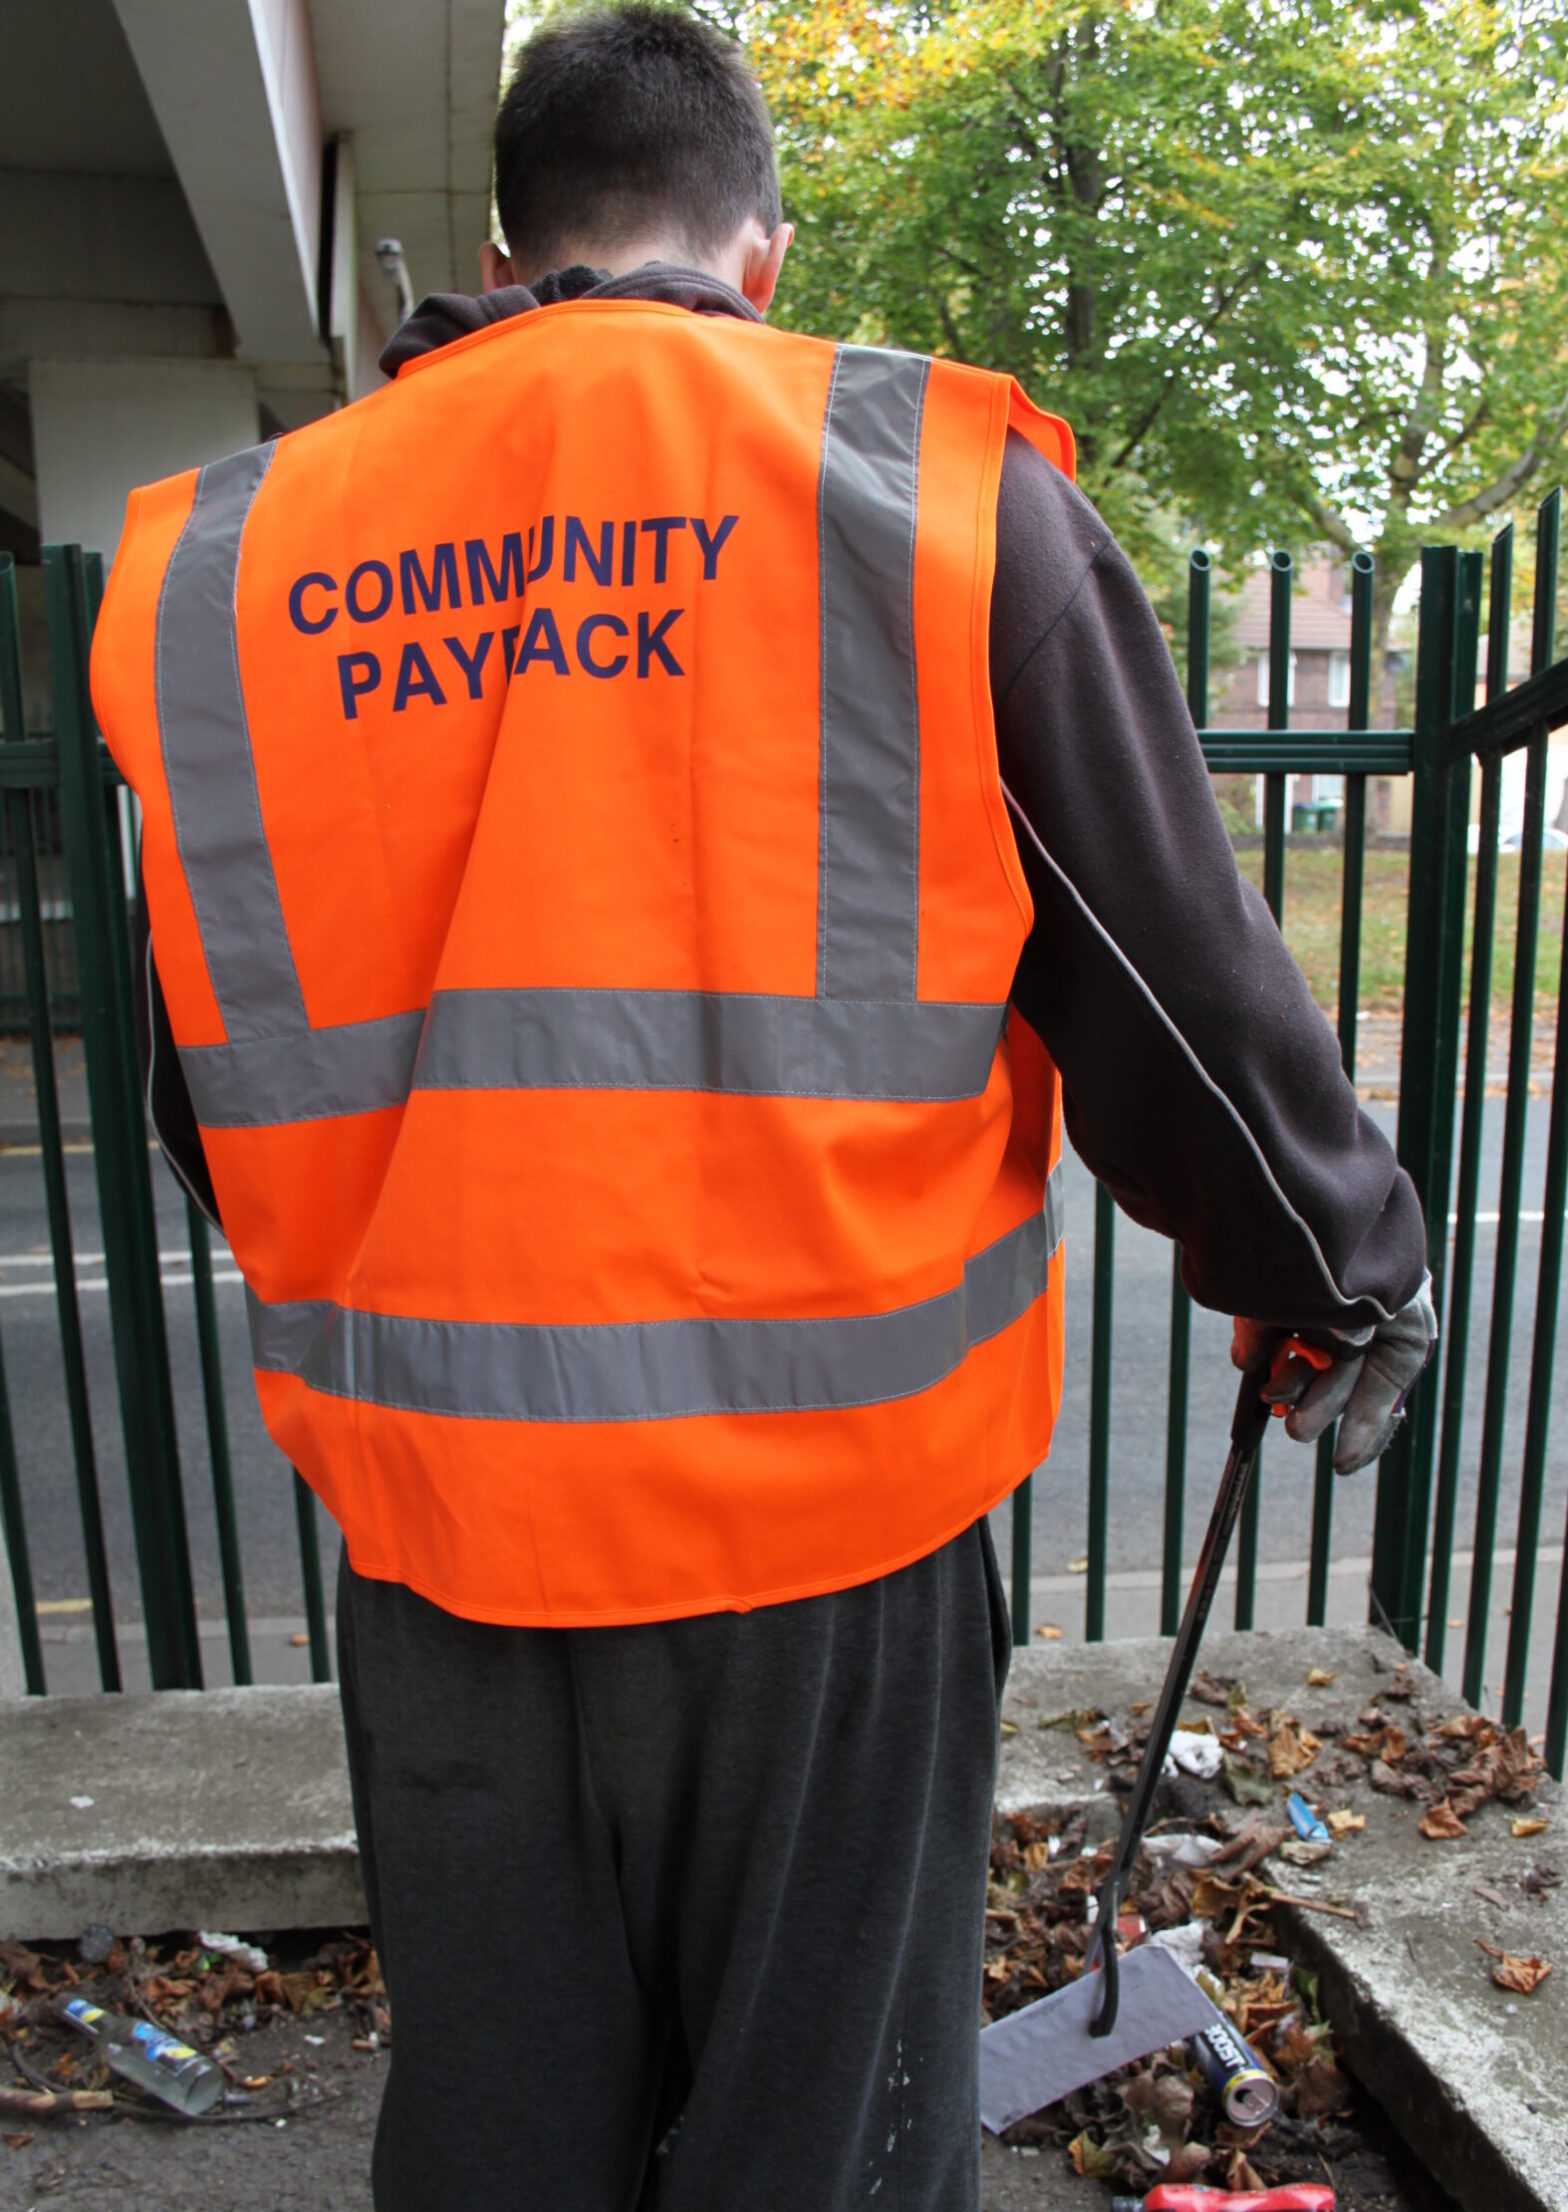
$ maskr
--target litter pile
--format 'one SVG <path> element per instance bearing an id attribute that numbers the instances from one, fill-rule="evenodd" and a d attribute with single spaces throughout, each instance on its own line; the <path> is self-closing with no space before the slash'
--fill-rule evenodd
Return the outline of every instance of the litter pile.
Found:
<path id="1" fill-rule="evenodd" d="M 90 2110 L 161 2121 L 175 2118 L 174 2097 L 147 2094 L 107 2060 L 100 2040 L 85 2039 L 62 2010 L 74 1998 L 144 2035 L 152 2046 L 168 2038 L 222 2075 L 213 2109 L 184 2123 L 197 2126 L 294 2117 L 327 2099 L 318 2082 L 303 2078 L 289 2057 L 268 2066 L 247 2057 L 246 2041 L 273 2021 L 347 2011 L 358 2051 L 373 2051 L 390 2041 L 390 2017 L 376 1953 L 364 1938 L 350 1935 L 325 1943 L 298 1967 L 286 1968 L 255 1945 L 232 1935 L 205 1932 L 172 1942 L 122 1941 L 107 1928 L 91 1927 L 74 1949 L 0 1941 L 0 2036 L 10 2080 L 0 2080 L 0 2120 L 30 2121 Z"/>
<path id="2" fill-rule="evenodd" d="M 1354 1853 L 1370 1792 L 1410 1800 L 1427 1846 L 1462 1849 L 1469 1820 L 1490 1800 L 1510 1809 L 1512 1836 L 1526 1840 L 1548 1827 L 1531 1803 L 1544 1763 L 1522 1729 L 1507 1731 L 1478 1714 L 1429 1719 L 1416 1703 L 1410 1670 L 1396 1666 L 1366 1708 L 1349 1721 L 1303 1720 L 1282 1705 L 1251 1711 L 1244 1683 L 1198 1672 L 1189 1696 L 1203 1710 L 1179 1727 L 1118 1929 L 1123 1950 L 1145 1942 L 1169 1948 L 1227 2014 L 1279 2088 L 1278 2114 L 1261 2129 L 1236 2125 L 1181 2045 L 1102 2079 L 1008 2131 L 1013 2145 L 1064 2145 L 1079 2172 L 1144 2191 L 1159 2182 L 1208 2181 L 1237 2190 L 1323 2176 L 1360 2140 L 1350 2123 L 1358 2095 L 1317 2003 L 1316 1978 L 1285 1955 L 1283 1906 L 1367 1923 L 1368 1907 L 1356 1894 Z M 1020 1815 L 998 1823 L 992 1850 L 983 2015 L 993 2021 L 1078 1978 L 1093 1936 L 1094 1890 L 1109 1869 L 1113 1845 L 1090 1846 L 1085 1817 Z M 1129 1790 L 1149 1725 L 1146 1705 L 1119 1721 L 1094 1710 L 1043 1715 L 1037 1726 L 1071 1732 L 1114 1790 Z M 1551 1973 L 1550 1962 L 1482 1947 L 1476 1964 L 1503 1988 L 1528 1995 Z M 1555 1886 L 1558 1870 L 1535 1864 L 1515 1877 L 1525 1895 Z M 1325 1689 L 1334 1677 L 1314 1669 L 1306 1687 Z"/>

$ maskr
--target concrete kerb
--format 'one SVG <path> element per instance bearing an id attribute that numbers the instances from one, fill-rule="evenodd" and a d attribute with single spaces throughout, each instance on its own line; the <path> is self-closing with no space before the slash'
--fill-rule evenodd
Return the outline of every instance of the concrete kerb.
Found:
<path id="1" fill-rule="evenodd" d="M 1461 1841 L 1431 1843 L 1417 1832 L 1422 1807 L 1374 1793 L 1363 1778 L 1314 1791 L 1311 1769 L 1298 1786 L 1366 1815 L 1366 1829 L 1339 1844 L 1320 1878 L 1270 1867 L 1269 1879 L 1320 1904 L 1364 1907 L 1365 1925 L 1305 1907 L 1278 1908 L 1284 1948 L 1319 1975 L 1319 1994 L 1358 2074 L 1421 2159 L 1467 2212 L 1565 2212 L 1568 2188 L 1568 1891 L 1548 1887 L 1528 1894 L 1518 1880 L 1544 1858 L 1557 1860 L 1560 1792 L 1545 1783 L 1539 1793 L 1550 1831 L 1535 1839 L 1514 1839 L 1505 1807 L 1485 1805 Z M 1151 1640 L 1017 1653 L 1004 1714 L 998 1810 L 1088 1808 L 1091 1837 L 1114 1834 L 1119 1814 L 1099 1771 L 1070 1728 L 1043 1726 L 1053 1715 L 1089 1708 L 1119 1716 L 1156 1692 L 1170 1646 Z M 1348 1723 L 1387 1687 L 1404 1653 L 1392 1639 L 1366 1629 L 1218 1635 L 1206 1639 L 1201 1662 L 1210 1672 L 1244 1679 L 1252 1709 L 1286 1705 L 1309 1729 L 1321 1720 Z M 1557 1961 L 1562 1969 L 1526 1999 L 1496 1988 L 1478 1937 L 1507 1952 Z M 1458 1694 L 1413 1662 L 1414 1698 L 1386 1704 L 1389 1719 L 1408 1725 L 1416 1709 L 1431 1723 L 1463 1708 Z M 1312 1668 L 1334 1676 L 1331 1686 L 1308 1687 Z"/>
<path id="2" fill-rule="evenodd" d="M 96 1920 L 129 1935 L 203 1926 L 252 1931 L 358 1923 L 364 1915 L 336 1695 L 329 1687 L 18 1700 L 0 1707 L 0 1932 L 68 1939 Z M 1560 1889 L 1527 1894 L 1518 1877 L 1556 1851 L 1558 1792 L 1544 1788 L 1548 1836 L 1516 1841 L 1504 1810 L 1486 1806 L 1462 1843 L 1431 1844 L 1417 1834 L 1419 1808 L 1376 1795 L 1355 1779 L 1330 1794 L 1368 1815 L 1366 1829 L 1339 1846 L 1312 1898 L 1365 1905 L 1367 1925 L 1305 1909 L 1281 1908 L 1289 1948 L 1319 1973 L 1321 1995 L 1361 2077 L 1466 2212 L 1561 2212 L 1568 2202 L 1568 1899 Z M 1118 1806 L 1072 1730 L 1042 1724 L 1067 1709 L 1122 1713 L 1155 1693 L 1170 1647 L 1153 1639 L 1093 1647 L 1039 1648 L 1017 1654 L 1006 1701 L 997 1808 L 1086 1809 L 1096 1836 L 1114 1832 Z M 1305 1723 L 1349 1720 L 1388 1685 L 1399 1647 L 1370 1631 L 1327 1630 L 1211 1637 L 1202 1657 L 1211 1671 L 1242 1676 L 1254 1707 L 1286 1704 Z M 1562 1967 L 1529 1999 L 1494 1988 L 1478 1935 L 1504 1950 L 1551 1959 Z M 1410 1669 L 1429 1720 L 1458 1709 L 1459 1698 L 1419 1666 Z M 1334 1675 L 1330 1688 L 1306 1687 L 1310 1667 Z M 1313 1877 L 1291 1873 L 1291 1887 L 1306 1896 Z"/>
<path id="3" fill-rule="evenodd" d="M 188 1928 L 266 1930 L 362 1923 L 365 1917 L 336 1690 L 327 1686 L 19 1700 L 0 1709 L 0 1928 L 26 1938 L 69 1938 L 96 1921 L 127 1935 Z"/>

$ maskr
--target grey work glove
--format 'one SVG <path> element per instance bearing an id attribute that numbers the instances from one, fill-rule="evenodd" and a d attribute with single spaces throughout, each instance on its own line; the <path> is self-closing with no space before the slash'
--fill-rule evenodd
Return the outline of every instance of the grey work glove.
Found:
<path id="1" fill-rule="evenodd" d="M 1302 1443 L 1316 1440 L 1337 1418 L 1341 1424 L 1332 1462 L 1338 1474 L 1349 1474 L 1375 1461 L 1387 1448 L 1403 1416 L 1406 1400 L 1432 1355 L 1439 1334 L 1427 1273 L 1415 1294 L 1389 1321 L 1360 1332 L 1333 1332 L 1334 1364 L 1324 1372 L 1293 1359 L 1261 1392 L 1269 1403 L 1289 1407 L 1285 1422 L 1287 1435 Z M 1282 1332 L 1269 1324 L 1238 1318 L 1233 1327 L 1232 1362 L 1242 1370 L 1263 1360 Z"/>

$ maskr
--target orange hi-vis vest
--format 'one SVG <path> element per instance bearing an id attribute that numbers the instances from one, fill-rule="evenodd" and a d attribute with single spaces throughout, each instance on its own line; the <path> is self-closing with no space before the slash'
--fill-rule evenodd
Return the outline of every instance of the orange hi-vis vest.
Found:
<path id="1" fill-rule="evenodd" d="M 934 360 L 807 338 L 667 304 L 565 302 L 487 328 L 405 366 L 392 385 L 300 431 L 135 493 L 94 642 L 93 697 L 108 744 L 140 799 L 154 953 L 228 1240 L 247 1284 L 257 1390 L 269 1432 L 342 1525 L 354 1567 L 487 1622 L 585 1626 L 744 1608 L 859 1584 L 930 1553 L 999 1500 L 1046 1452 L 1062 1383 L 1060 1116 L 1056 1071 L 1006 1002 L 1032 914 L 998 779 L 987 633 L 999 472 L 1010 425 L 1070 471 L 1071 435 L 1002 377 Z"/>

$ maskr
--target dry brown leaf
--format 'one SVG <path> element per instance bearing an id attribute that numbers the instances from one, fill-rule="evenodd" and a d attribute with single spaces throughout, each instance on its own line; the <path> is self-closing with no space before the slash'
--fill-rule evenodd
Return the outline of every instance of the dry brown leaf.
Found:
<path id="1" fill-rule="evenodd" d="M 1521 1994 L 1532 1995 L 1552 1971 L 1551 1963 L 1535 1956 L 1523 1957 L 1504 1952 L 1493 1969 L 1492 1980 L 1498 1987 Z"/>
<path id="2" fill-rule="evenodd" d="M 1196 2142 L 1189 2142 L 1174 2150 L 1164 2169 L 1163 2179 L 1170 2184 L 1184 2184 L 1198 2180 L 1209 2171 L 1212 2155 L 1209 2146 Z"/>
<path id="3" fill-rule="evenodd" d="M 1525 1818 L 1514 1818 L 1511 1822 L 1511 1833 L 1514 1838 L 1526 1838 L 1545 1832 L 1548 1826 L 1547 1819 L 1540 1817 L 1529 1817 Z"/>
<path id="4" fill-rule="evenodd" d="M 1306 1677 L 1306 1686 L 1318 1688 L 1331 1686 L 1337 1678 L 1334 1671 L 1314 1666 L 1308 1670 Z"/>
<path id="5" fill-rule="evenodd" d="M 1251 2163 L 1245 2152 L 1238 2150 L 1233 2154 L 1226 2176 L 1226 2186 L 1232 2192 L 1252 2191 L 1262 2193 L 1265 2186 L 1263 2181 Z"/>
<path id="6" fill-rule="evenodd" d="M 1076 2172 L 1085 2177 L 1109 2180 L 1115 2179 L 1116 2155 L 1099 2143 L 1085 2130 L 1072 2140 L 1068 2147 L 1069 2154 Z"/>
<path id="7" fill-rule="evenodd" d="M 1468 1831 L 1464 1823 L 1455 1812 L 1449 1800 L 1445 1799 L 1432 1807 L 1420 1822 L 1420 1833 L 1431 1840 L 1455 1840 L 1467 1836 Z"/>
<path id="8" fill-rule="evenodd" d="M 1036 1636 L 1040 1639 L 1048 1641 L 1055 1641 L 1062 1640 L 1064 1632 L 1060 1626 L 1049 1623 L 1042 1623 L 1036 1630 Z"/>
<path id="9" fill-rule="evenodd" d="M 1349 2081 L 1328 2056 L 1318 2054 L 1296 2076 L 1296 2114 L 1301 2119 L 1318 2119 L 1347 2109 L 1351 2094 Z"/>
<path id="10" fill-rule="evenodd" d="M 1387 1795 L 1407 1797 L 1415 1793 L 1413 1783 L 1396 1769 L 1380 1759 L 1373 1759 L 1368 1778 L 1373 1789 Z"/>
<path id="11" fill-rule="evenodd" d="M 1365 1829 L 1367 1815 L 1345 1808 L 1341 1808 L 1328 1814 L 1326 1822 L 1331 1834 L 1336 1840 Z"/>
<path id="12" fill-rule="evenodd" d="M 1270 1775 L 1277 1780 L 1290 1778 L 1305 1770 L 1312 1762 L 1321 1748 L 1320 1741 L 1301 1725 L 1287 1711 L 1276 1710 L 1270 1721 L 1267 1742 L 1267 1758 Z"/>

